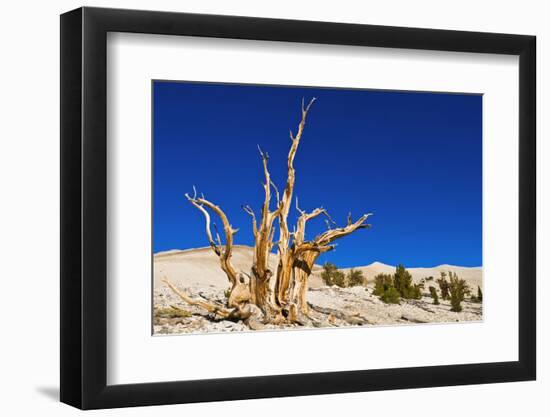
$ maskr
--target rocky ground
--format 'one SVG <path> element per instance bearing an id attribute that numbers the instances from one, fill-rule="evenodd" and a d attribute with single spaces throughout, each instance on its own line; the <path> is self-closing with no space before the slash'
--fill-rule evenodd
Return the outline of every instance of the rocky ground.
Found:
<path id="1" fill-rule="evenodd" d="M 414 323 L 432 323 L 478 321 L 482 321 L 482 304 L 465 301 L 462 305 L 463 311 L 459 313 L 452 312 L 448 301 L 440 300 L 441 305 L 434 305 L 432 299 L 426 294 L 421 300 L 402 300 L 400 304 L 385 304 L 372 294 L 372 287 L 359 286 L 350 288 L 320 286 L 309 290 L 308 297 L 312 322 L 308 325 L 266 326 L 267 330 L 300 329 L 318 327 L 366 326 L 389 325 L 402 325 Z M 173 291 L 164 286 L 156 286 L 154 292 L 154 306 L 153 329 L 155 334 L 208 333 L 251 331 L 244 323 L 216 319 L 199 307 L 191 306 L 182 301 Z M 224 290 L 214 285 L 201 286 L 192 286 L 184 288 L 190 296 L 218 302 L 225 304 Z"/>

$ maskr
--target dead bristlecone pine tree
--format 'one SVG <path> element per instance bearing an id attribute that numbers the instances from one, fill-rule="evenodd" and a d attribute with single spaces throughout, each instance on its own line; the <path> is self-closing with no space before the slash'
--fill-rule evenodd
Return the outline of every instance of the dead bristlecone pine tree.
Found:
<path id="1" fill-rule="evenodd" d="M 266 324 L 312 324 L 307 302 L 308 280 L 315 262 L 321 254 L 334 249 L 333 241 L 359 230 L 371 227 L 366 222 L 370 214 L 365 214 L 354 221 L 349 214 L 346 226 L 337 227 L 324 208 L 317 208 L 309 212 L 299 208 L 297 197 L 295 207 L 299 214 L 296 224 L 291 230 L 287 221 L 294 197 L 295 175 L 294 160 L 302 138 L 308 114 L 315 98 L 306 107 L 302 100 L 301 120 L 295 133 L 290 132 L 290 148 L 287 159 L 287 180 L 281 196 L 270 176 L 268 165 L 268 154 L 259 148 L 264 178 L 264 199 L 259 215 L 247 204 L 242 208 L 251 218 L 254 237 L 254 254 L 252 264 L 249 271 L 237 271 L 231 261 L 234 236 L 236 232 L 222 208 L 195 191 L 192 195 L 186 194 L 187 200 L 203 214 L 206 224 L 206 233 L 211 249 L 219 258 L 221 268 L 227 276 L 230 286 L 226 305 L 191 297 L 164 277 L 164 282 L 187 303 L 203 308 L 218 319 L 241 320 L 252 329 L 261 329 Z M 306 240 L 306 223 L 319 216 L 326 216 L 327 230 L 310 240 Z M 211 213 L 219 217 L 223 226 L 223 240 L 215 229 L 212 234 Z M 269 257 L 275 245 L 278 260 L 276 271 L 270 270 Z M 278 237 L 274 239 L 277 227 Z"/>

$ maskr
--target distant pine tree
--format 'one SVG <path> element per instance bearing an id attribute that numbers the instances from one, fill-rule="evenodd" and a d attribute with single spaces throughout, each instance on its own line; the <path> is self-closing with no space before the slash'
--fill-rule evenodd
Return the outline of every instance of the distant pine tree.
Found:
<path id="1" fill-rule="evenodd" d="M 440 288 L 441 293 L 441 297 L 444 301 L 445 300 L 449 299 L 450 294 L 449 293 L 449 284 L 447 280 L 446 279 L 447 274 L 446 273 L 442 271 L 440 277 L 437 281 L 438 284 Z"/>
<path id="2" fill-rule="evenodd" d="M 347 283 L 349 287 L 363 285 L 365 280 L 364 277 L 363 273 L 361 270 L 357 270 L 352 268 L 348 273 L 347 278 Z"/>
<path id="3" fill-rule="evenodd" d="M 331 286 L 333 285 L 333 276 L 337 269 L 336 265 L 333 264 L 329 262 L 326 262 L 323 266 L 323 270 L 321 273 L 321 277 L 323 281 L 324 281 L 326 285 Z"/>
<path id="4" fill-rule="evenodd" d="M 473 295 L 473 293 L 470 298 L 470 301 L 476 303 L 481 303 L 483 299 L 481 288 L 478 285 L 477 291 L 477 295 Z"/>
<path id="5" fill-rule="evenodd" d="M 346 287 L 346 277 L 344 272 L 337 270 L 337 271 L 333 273 L 332 279 L 333 285 L 335 285 L 342 288 Z"/>
<path id="6" fill-rule="evenodd" d="M 430 294 L 433 300 L 433 304 L 435 305 L 439 305 L 439 299 L 436 288 L 434 286 L 430 286 L 429 288 Z"/>
<path id="7" fill-rule="evenodd" d="M 346 275 L 341 271 L 337 267 L 337 266 L 327 261 L 323 266 L 323 270 L 321 273 L 321 277 L 327 286 L 331 286 L 335 285 L 341 287 L 346 287 Z"/>
<path id="8" fill-rule="evenodd" d="M 464 279 L 460 279 L 456 273 L 449 272 L 449 287 L 451 303 L 451 311 L 458 312 L 462 311 L 461 301 L 464 301 L 465 295 L 468 295 L 470 292 L 468 285 Z"/>
<path id="9" fill-rule="evenodd" d="M 392 275 L 388 274 L 379 274 L 374 277 L 375 282 L 375 286 L 373 294 L 379 296 L 380 300 L 385 303 L 389 303 L 398 304 L 400 301 L 400 294 L 398 290 L 394 287 L 394 280 Z"/>
<path id="10" fill-rule="evenodd" d="M 410 298 L 408 297 L 412 284 L 412 278 L 411 274 L 407 271 L 403 265 L 399 264 L 396 269 L 394 276 L 394 286 L 399 293 L 405 298 Z"/>
<path id="11" fill-rule="evenodd" d="M 389 274 L 381 274 L 383 273 L 376 275 L 374 278 L 375 283 L 375 287 L 373 293 L 373 295 L 382 296 L 387 289 L 391 286 L 393 286 L 393 279 L 391 275 Z"/>
<path id="12" fill-rule="evenodd" d="M 396 271 L 393 278 L 393 285 L 398 292 L 399 292 L 401 297 L 407 299 L 420 299 L 422 295 L 422 290 L 424 287 L 424 283 L 414 284 L 412 282 L 412 275 L 406 270 L 404 266 L 400 264 L 396 267 Z"/>
<path id="13" fill-rule="evenodd" d="M 400 294 L 398 290 L 394 287 L 390 286 L 384 293 L 380 298 L 384 303 L 399 304 L 400 300 Z"/>

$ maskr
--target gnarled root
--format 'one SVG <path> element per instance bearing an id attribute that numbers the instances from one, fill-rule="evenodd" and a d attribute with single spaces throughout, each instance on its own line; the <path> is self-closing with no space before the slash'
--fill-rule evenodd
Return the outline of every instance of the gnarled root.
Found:
<path id="1" fill-rule="evenodd" d="M 190 297 L 190 296 L 178 288 L 166 278 L 163 278 L 163 282 L 177 295 L 188 304 L 200 307 L 217 317 L 221 319 L 236 321 L 242 321 L 253 330 L 261 330 L 265 328 L 263 321 L 264 316 L 261 310 L 256 305 L 248 303 L 242 303 L 236 304 L 234 309 L 228 309 L 216 303 Z"/>
<path id="2" fill-rule="evenodd" d="M 242 307 L 243 313 L 245 312 L 249 316 L 243 322 L 252 330 L 261 330 L 265 329 L 264 319 L 264 315 L 260 308 L 253 304 L 247 304 Z"/>
<path id="3" fill-rule="evenodd" d="M 163 282 L 176 294 L 184 301 L 191 305 L 198 306 L 202 308 L 215 315 L 217 315 L 222 318 L 227 318 L 231 316 L 232 312 L 231 310 L 226 310 L 223 306 L 213 303 L 202 300 L 192 298 L 187 294 L 179 289 L 164 276 Z"/>

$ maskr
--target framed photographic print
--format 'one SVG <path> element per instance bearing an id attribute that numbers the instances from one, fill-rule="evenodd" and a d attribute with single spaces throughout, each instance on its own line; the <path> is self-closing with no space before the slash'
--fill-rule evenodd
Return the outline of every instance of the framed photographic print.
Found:
<path id="1" fill-rule="evenodd" d="M 82 8 L 61 15 L 61 401 L 85 409 L 531 380 L 536 376 L 535 257 L 535 38 L 530 36 L 112 9 Z"/>

